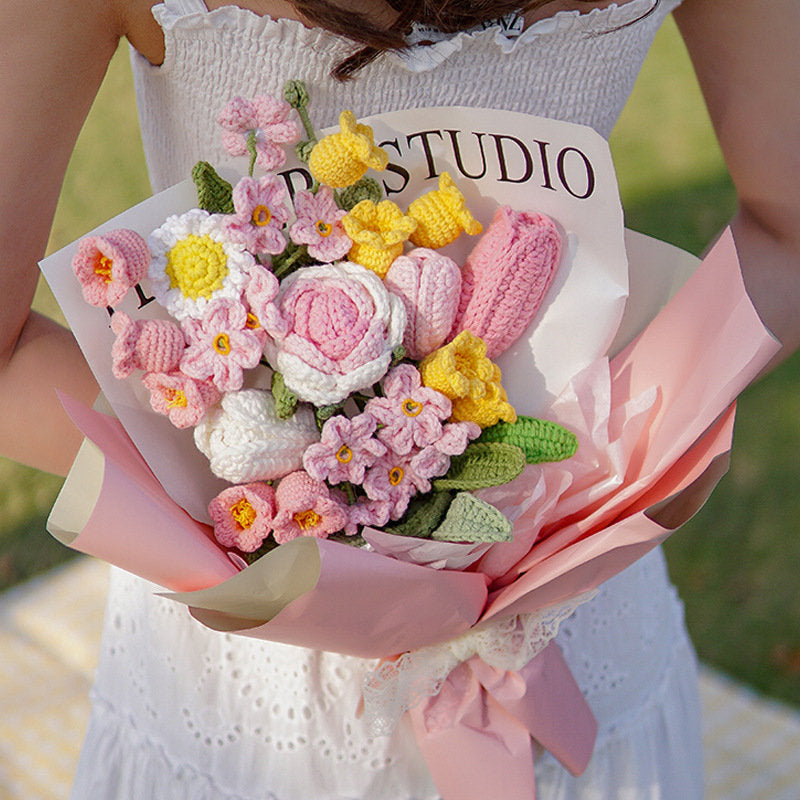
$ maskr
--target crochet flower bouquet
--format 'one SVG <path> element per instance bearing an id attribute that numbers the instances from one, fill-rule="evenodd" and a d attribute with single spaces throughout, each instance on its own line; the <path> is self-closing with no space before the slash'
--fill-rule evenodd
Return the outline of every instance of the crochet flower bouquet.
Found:
<path id="1" fill-rule="evenodd" d="M 208 163 L 199 161 L 188 181 L 128 212 L 42 265 L 116 417 L 62 401 L 88 438 L 51 516 L 49 529 L 62 540 L 160 584 L 210 628 L 380 659 L 362 689 L 374 732 L 390 733 L 400 716 L 409 712 L 423 753 L 443 798 L 533 797 L 532 736 L 578 773 L 592 752 L 595 723 L 553 640 L 560 620 L 600 584 L 660 542 L 703 500 L 730 445 L 733 401 L 775 350 L 745 295 L 729 232 L 700 266 L 684 253 L 624 231 L 606 143 L 582 127 L 505 112 L 428 108 L 359 120 L 344 110 L 337 129 L 319 137 L 311 127 L 305 86 L 290 81 L 282 98 L 233 99 L 219 115 L 222 145 L 248 174 L 229 181 Z"/>

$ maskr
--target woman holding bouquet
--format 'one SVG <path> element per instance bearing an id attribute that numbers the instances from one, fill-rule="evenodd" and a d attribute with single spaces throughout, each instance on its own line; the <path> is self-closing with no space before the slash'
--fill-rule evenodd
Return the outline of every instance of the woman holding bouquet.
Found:
<path id="1" fill-rule="evenodd" d="M 760 313 L 789 355 L 800 341 L 800 208 L 798 99 L 800 12 L 794 0 L 665 0 L 442 3 L 255 0 L 229 6 L 222 0 L 0 1 L 2 84 L 0 183 L 4 188 L 0 218 L 3 248 L 0 394 L 4 410 L 0 439 L 3 454 L 46 470 L 65 474 L 81 438 L 60 410 L 55 388 L 91 405 L 98 390 L 70 334 L 28 310 L 60 185 L 77 133 L 121 36 L 131 41 L 144 144 L 155 192 L 185 178 L 196 160 L 227 161 L 212 121 L 232 96 L 279 93 L 286 78 L 303 79 L 313 94 L 316 123 L 328 127 L 345 107 L 358 116 L 426 105 L 466 105 L 501 108 L 582 123 L 609 135 L 661 20 L 673 10 L 690 50 L 741 201 L 733 228 L 749 291 Z M 115 572 L 88 737 L 72 797 L 188 799 L 434 800 L 438 796 L 406 725 L 390 739 L 370 739 L 356 712 L 362 674 L 373 665 L 355 659 L 216 634 L 153 595 L 153 586 Z M 587 772 L 575 779 L 544 751 L 536 758 L 537 796 L 544 798 L 700 798 L 702 770 L 694 656 L 658 550 L 603 586 L 599 594 L 563 625 L 558 641 L 598 720 L 600 735 Z"/>

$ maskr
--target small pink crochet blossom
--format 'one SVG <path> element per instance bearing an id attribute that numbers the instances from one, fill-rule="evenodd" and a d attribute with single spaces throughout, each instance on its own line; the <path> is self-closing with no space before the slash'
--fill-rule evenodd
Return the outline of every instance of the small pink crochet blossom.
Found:
<path id="1" fill-rule="evenodd" d="M 262 332 L 264 337 L 284 335 L 287 329 L 287 325 L 274 301 L 279 290 L 279 282 L 272 272 L 260 265 L 254 265 L 250 272 L 250 279 L 244 291 L 244 297 L 249 309 L 247 327 L 255 332 Z"/>
<path id="2" fill-rule="evenodd" d="M 255 367 L 259 363 L 264 339 L 247 327 L 248 315 L 243 305 L 223 297 L 211 303 L 202 320 L 186 319 L 183 324 L 189 345 L 181 361 L 180 368 L 186 374 L 199 380 L 210 378 L 221 392 L 237 391 L 243 384 L 243 370 Z"/>
<path id="3" fill-rule="evenodd" d="M 116 378 L 123 379 L 131 375 L 136 368 L 148 372 L 171 372 L 177 369 L 186 346 L 183 332 L 175 323 L 165 320 L 134 321 L 124 312 L 118 311 L 112 316 L 111 327 L 116 336 L 112 351 L 112 371 Z"/>
<path id="4" fill-rule="evenodd" d="M 147 273 L 150 261 L 150 251 L 146 242 L 141 236 L 132 230 L 118 229 L 101 236 L 89 236 L 81 240 L 72 262 L 72 268 L 82 287 L 83 296 L 87 303 L 97 307 L 115 306 L 123 299 L 129 289 L 137 284 Z"/>
<path id="5" fill-rule="evenodd" d="M 266 253 L 277 255 L 285 249 L 287 242 L 282 230 L 289 218 L 289 212 L 285 205 L 286 189 L 280 178 L 272 173 L 259 178 L 244 177 L 237 184 L 233 191 L 234 214 L 225 218 L 225 230 L 231 241 L 243 245 L 252 253 Z"/>
<path id="6" fill-rule="evenodd" d="M 224 547 L 234 547 L 244 552 L 255 552 L 271 532 L 271 525 L 275 512 L 275 492 L 271 486 L 265 483 L 256 482 L 244 485 L 230 487 L 222 491 L 208 506 L 208 510 L 214 524 L 214 536 Z"/>
<path id="7" fill-rule="evenodd" d="M 378 432 L 377 436 L 397 454 L 409 454 L 413 447 L 423 448 L 436 442 L 443 434 L 442 422 L 450 416 L 452 408 L 451 401 L 438 391 L 422 386 L 420 374 L 415 367 L 409 364 L 401 364 L 389 372 L 382 382 L 384 396 L 371 399 L 364 410 L 373 415 L 383 426 Z"/>
<path id="8" fill-rule="evenodd" d="M 399 519 L 405 512 L 411 497 L 419 491 L 425 493 L 431 490 L 430 479 L 441 466 L 441 454 L 434 450 L 433 459 L 428 452 L 431 448 L 427 448 L 424 457 L 415 461 L 415 455 L 400 455 L 390 452 L 367 470 L 363 483 L 367 496 L 372 500 L 389 502 L 390 508 L 390 517 L 394 520 Z"/>
<path id="9" fill-rule="evenodd" d="M 375 418 L 365 412 L 351 419 L 341 415 L 336 415 L 327 420 L 322 429 L 320 442 L 310 445 L 306 450 L 303 457 L 303 467 L 316 480 L 326 480 L 332 484 L 347 482 L 359 485 L 363 480 L 366 468 L 374 464 L 377 459 L 386 454 L 387 448 L 373 437 L 377 424 Z"/>
<path id="10" fill-rule="evenodd" d="M 288 231 L 293 243 L 307 245 L 308 253 L 321 262 L 330 263 L 346 257 L 352 245 L 352 241 L 345 231 L 341 221 L 347 212 L 336 205 L 332 189 L 327 186 L 321 186 L 316 195 L 306 190 L 298 191 L 293 202 L 297 218 Z"/>
<path id="11" fill-rule="evenodd" d="M 239 97 L 232 98 L 217 118 L 218 123 L 224 130 L 221 143 L 232 156 L 243 156 L 248 154 L 247 139 L 251 131 L 255 136 L 256 164 L 267 172 L 283 164 L 287 158 L 283 144 L 294 145 L 300 139 L 300 124 L 290 117 L 293 108 L 285 101 L 268 95 L 257 95 L 252 101 Z"/>
<path id="12" fill-rule="evenodd" d="M 143 383 L 150 392 L 150 403 L 155 412 L 167 416 L 174 426 L 181 429 L 195 426 L 202 420 L 208 408 L 219 401 L 221 394 L 211 381 L 197 381 L 178 371 L 167 373 L 149 372 L 142 377 Z"/>
<path id="13" fill-rule="evenodd" d="M 273 521 L 273 536 L 278 543 L 283 543 L 301 536 L 314 536 L 318 538 L 326 538 L 330 534 L 344 529 L 347 524 L 347 513 L 346 506 L 331 496 L 330 490 L 324 482 L 314 479 L 303 470 L 288 474 L 281 480 L 276 491 L 277 512 Z"/>
<path id="14" fill-rule="evenodd" d="M 381 528 L 388 523 L 392 506 L 391 502 L 378 500 L 372 500 L 362 497 L 354 504 L 347 507 L 348 521 L 344 532 L 348 535 L 356 535 L 360 527 L 370 527 Z"/>

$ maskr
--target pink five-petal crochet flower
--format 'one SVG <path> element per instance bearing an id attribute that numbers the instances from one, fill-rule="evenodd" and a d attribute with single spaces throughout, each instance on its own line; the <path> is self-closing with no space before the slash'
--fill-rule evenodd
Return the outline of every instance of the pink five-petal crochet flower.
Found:
<path id="1" fill-rule="evenodd" d="M 348 519 L 345 533 L 351 536 L 357 534 L 360 527 L 370 527 L 381 528 L 388 523 L 392 506 L 389 501 L 371 500 L 361 496 L 356 503 L 347 507 Z"/>
<path id="2" fill-rule="evenodd" d="M 234 214 L 226 218 L 225 227 L 228 236 L 233 242 L 243 245 L 252 253 L 266 253 L 277 255 L 285 249 L 287 242 L 282 232 L 283 227 L 289 219 L 289 211 L 285 205 L 286 189 L 280 178 L 272 173 L 259 178 L 244 177 L 237 184 L 233 191 Z"/>
<path id="3" fill-rule="evenodd" d="M 256 482 L 244 485 L 230 487 L 222 491 L 209 505 L 208 510 L 214 525 L 214 536 L 224 547 L 234 547 L 244 552 L 253 552 L 258 549 L 271 531 L 271 524 L 276 510 L 275 491 L 271 486 L 265 483 Z"/>
<path id="4" fill-rule="evenodd" d="M 221 392 L 237 391 L 243 384 L 243 370 L 255 367 L 260 359 L 264 339 L 247 327 L 248 319 L 247 312 L 242 304 L 224 298 L 211 303 L 203 320 L 185 319 L 183 325 L 189 344 L 181 361 L 180 368 L 186 374 L 199 380 L 210 378 Z"/>
<path id="5" fill-rule="evenodd" d="M 178 371 L 167 373 L 147 372 L 141 380 L 150 393 L 151 408 L 159 414 L 166 415 L 174 426 L 181 429 L 196 426 L 204 416 L 208 408 L 218 402 L 221 394 L 211 381 L 197 381 Z"/>
<path id="6" fill-rule="evenodd" d="M 273 534 L 276 542 L 283 543 L 302 536 L 314 536 L 318 538 L 326 538 L 330 534 L 344 529 L 347 524 L 347 515 L 346 506 L 331 496 L 330 490 L 324 482 L 314 479 L 304 471 L 300 470 L 289 474 L 281 480 L 276 491 L 277 512 L 273 521 Z"/>
<path id="7" fill-rule="evenodd" d="M 413 459 L 415 454 L 401 455 L 390 452 L 367 470 L 363 483 L 367 496 L 372 500 L 389 502 L 390 506 L 390 517 L 394 520 L 399 519 L 406 511 L 410 498 L 419 491 L 424 493 L 432 490 L 429 479 L 441 463 L 441 455 L 436 451 L 434 455 L 435 465 L 431 466 L 426 459 L 421 462 L 422 470 L 415 465 Z"/>
<path id="8" fill-rule="evenodd" d="M 77 251 L 72 261 L 72 268 L 82 287 L 83 296 L 87 303 L 97 307 L 115 306 L 121 301 L 129 289 L 137 284 L 146 275 L 150 262 L 150 251 L 145 240 L 133 230 L 118 229 L 101 236 L 88 236 L 79 242 Z"/>
<path id="9" fill-rule="evenodd" d="M 384 397 L 371 398 L 364 411 L 373 415 L 382 426 L 377 435 L 393 452 L 404 455 L 410 453 L 413 447 L 422 448 L 435 443 L 442 435 L 442 422 L 450 416 L 452 408 L 450 400 L 438 391 L 422 386 L 419 373 L 415 367 L 409 364 L 401 364 L 389 372 L 382 382 Z"/>
<path id="10" fill-rule="evenodd" d="M 309 191 L 303 190 L 297 192 L 294 201 L 296 220 L 289 229 L 290 238 L 294 243 L 307 245 L 308 253 L 314 258 L 322 262 L 329 263 L 345 258 L 352 245 L 352 241 L 345 231 L 341 221 L 347 212 L 336 205 L 332 189 L 327 186 L 321 186 L 316 195 Z"/>
<path id="11" fill-rule="evenodd" d="M 121 379 L 128 377 L 134 370 L 139 369 L 148 372 L 171 372 L 177 369 L 186 345 L 184 335 L 179 326 L 167 320 L 134 321 L 124 312 L 118 311 L 112 316 L 111 327 L 116 336 L 112 351 L 112 371 L 116 378 Z"/>
<path id="12" fill-rule="evenodd" d="M 327 420 L 322 429 L 320 442 L 309 446 L 303 455 L 303 467 L 316 480 L 326 480 L 332 484 L 348 482 L 358 485 L 363 481 L 365 470 L 386 453 L 387 448 L 373 436 L 378 423 L 369 413 L 364 413 L 350 419 L 342 415 L 336 415 Z"/>
<path id="13" fill-rule="evenodd" d="M 244 291 L 245 300 L 249 308 L 247 327 L 255 332 L 261 331 L 265 339 L 267 335 L 272 336 L 280 336 L 286 333 L 287 325 L 275 303 L 275 299 L 279 290 L 279 282 L 272 272 L 260 265 L 254 265 L 250 271 L 250 279 Z"/>
<path id="14" fill-rule="evenodd" d="M 285 101 L 268 95 L 257 95 L 252 101 L 239 97 L 233 98 L 218 116 L 217 122 L 224 130 L 222 137 L 222 144 L 230 154 L 236 156 L 248 155 L 247 139 L 251 131 L 255 136 L 256 164 L 267 172 L 283 164 L 287 158 L 283 144 L 294 145 L 300 139 L 300 124 L 290 117 L 293 108 Z"/>

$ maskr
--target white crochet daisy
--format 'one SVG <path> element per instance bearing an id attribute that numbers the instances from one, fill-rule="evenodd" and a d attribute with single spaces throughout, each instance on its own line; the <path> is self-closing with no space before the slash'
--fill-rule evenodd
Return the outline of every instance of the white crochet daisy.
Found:
<path id="1" fill-rule="evenodd" d="M 249 279 L 249 272 L 255 263 L 254 257 L 241 246 L 230 241 L 223 224 L 225 218 L 196 208 L 183 214 L 171 216 L 151 234 L 148 241 L 152 254 L 148 275 L 155 298 L 176 319 L 201 318 L 210 301 L 225 297 L 238 302 Z"/>

